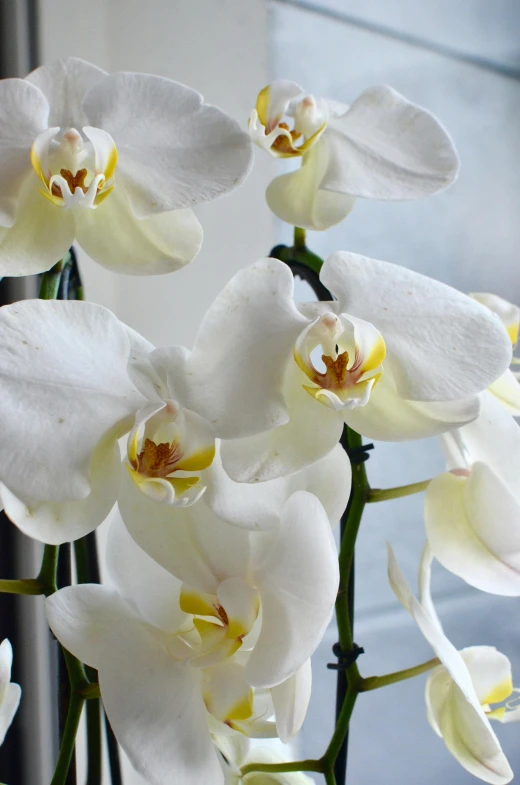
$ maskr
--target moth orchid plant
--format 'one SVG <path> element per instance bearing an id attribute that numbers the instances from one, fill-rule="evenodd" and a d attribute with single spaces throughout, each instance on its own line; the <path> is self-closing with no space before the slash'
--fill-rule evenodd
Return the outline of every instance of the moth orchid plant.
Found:
<path id="1" fill-rule="evenodd" d="M 326 785 L 344 785 L 347 732 L 356 701 L 364 692 L 426 673 L 426 720 L 457 761 L 479 780 L 497 785 L 511 781 L 513 773 L 490 721 L 511 722 L 519 719 L 510 659 L 489 644 L 456 649 L 447 638 L 435 611 L 430 586 L 433 559 L 481 592 L 520 597 L 520 396 L 513 350 L 518 337 L 519 308 L 492 293 L 466 294 L 405 267 L 339 250 L 323 261 L 306 247 L 305 229 L 325 230 L 348 216 L 356 198 L 398 200 L 429 196 L 453 183 L 459 163 L 451 138 L 434 116 L 387 86 L 367 88 L 351 105 L 312 96 L 292 81 L 278 81 L 260 91 L 246 130 L 187 86 L 156 76 L 131 73 L 109 74 L 75 57 L 40 67 L 25 78 L 0 81 L 0 275 L 42 274 L 40 297 L 0 308 L 0 503 L 10 523 L 45 546 L 38 576 L 0 581 L 0 591 L 45 596 L 48 625 L 61 645 L 70 682 L 67 715 L 51 785 L 70 785 L 75 739 L 84 705 L 99 716 L 100 701 L 113 731 L 107 738 L 112 783 L 117 783 L 117 743 L 149 785 L 309 785 L 309 772 L 325 778 Z M 266 259 L 248 258 L 210 305 L 190 349 L 178 345 L 156 347 L 103 306 L 82 300 L 74 243 L 114 273 L 169 274 L 196 257 L 203 231 L 191 208 L 239 187 L 251 168 L 253 143 L 273 156 L 302 165 L 273 179 L 265 197 L 272 212 L 295 227 L 294 247 L 277 246 Z M 419 599 L 412 594 L 390 546 L 387 571 L 394 592 L 433 650 L 434 658 L 385 675 L 362 676 L 356 660 L 362 649 L 353 642 L 353 559 L 364 505 L 423 491 L 426 544 L 419 570 Z M 294 741 L 306 716 L 312 689 L 311 660 L 336 609 L 339 713 L 330 744 L 320 757 L 296 759 Z M 423 482 L 383 489 L 370 488 L 365 464 L 371 447 L 362 438 L 396 442 L 438 436 L 446 455 L 446 471 Z M 0 744 L 15 715 L 22 691 L 11 681 L 12 647 L 7 639 L 0 645 Z M 58 553 L 73 542 L 76 580 L 57 589 Z M 88 772 L 98 771 L 101 746 L 99 722 L 89 722 L 87 740 Z M 293 274 L 310 280 L 319 300 L 301 303 L 294 299 Z M 94 533 L 102 523 L 104 532 L 101 581 Z M 333 527 L 340 523 L 338 552 Z M 272 741 L 289 745 L 284 755 Z"/>

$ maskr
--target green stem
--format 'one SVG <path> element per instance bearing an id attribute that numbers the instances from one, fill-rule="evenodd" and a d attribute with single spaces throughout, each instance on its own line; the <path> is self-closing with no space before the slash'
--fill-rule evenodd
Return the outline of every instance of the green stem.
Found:
<path id="1" fill-rule="evenodd" d="M 87 752 L 87 774 L 86 785 L 97 785 L 101 781 L 102 771 L 102 739 L 100 695 L 97 670 L 86 666 L 85 673 L 91 683 L 81 694 L 88 699 L 86 708 Z M 99 576 L 91 574 L 93 565 L 90 564 L 88 548 L 88 537 L 95 537 L 95 533 L 90 534 L 74 542 L 74 550 L 77 578 L 78 583 L 82 584 L 91 582 Z"/>
<path id="2" fill-rule="evenodd" d="M 27 595 L 39 595 L 44 594 L 44 587 L 42 582 L 37 579 L 31 579 L 11 580 L 8 579 L 4 580 L 0 580 L 0 592 L 12 594 Z"/>
<path id="3" fill-rule="evenodd" d="M 350 720 L 362 681 L 354 664 L 349 669 L 347 673 L 348 679 L 348 688 L 338 720 L 331 740 L 322 760 L 325 762 L 326 766 L 332 768 L 337 758 L 349 727 Z"/>
<path id="4" fill-rule="evenodd" d="M 302 246 L 302 235 L 300 234 L 296 238 L 296 232 L 300 232 L 304 233 L 304 230 L 295 228 L 295 245 L 292 247 L 281 245 L 277 246 L 272 250 L 270 255 L 275 258 L 279 259 L 284 262 L 296 261 L 308 268 L 318 276 L 324 261 L 306 247 L 304 240 Z"/>
<path id="5" fill-rule="evenodd" d="M 65 785 L 74 750 L 76 737 L 84 703 L 84 698 L 72 691 L 66 721 L 58 758 L 51 784 L 52 785 Z"/>
<path id="6" fill-rule="evenodd" d="M 427 488 L 431 481 L 431 479 L 426 480 L 406 485 L 385 489 L 371 489 L 368 495 L 367 501 L 371 503 L 383 501 L 407 496 L 422 492 Z"/>
<path id="7" fill-rule="evenodd" d="M 59 545 L 44 545 L 44 551 L 40 570 L 36 580 L 40 582 L 43 586 L 43 592 L 46 597 L 57 591 L 57 573 L 59 550 Z"/>
<path id="8" fill-rule="evenodd" d="M 49 270 L 42 275 L 40 289 L 39 298 L 45 300 L 50 300 L 57 299 L 58 292 L 64 265 L 64 258 L 58 262 Z"/>
<path id="9" fill-rule="evenodd" d="M 298 227 L 294 227 L 294 248 L 297 249 L 297 248 L 304 249 L 306 248 L 306 230 L 302 228 Z"/>
<path id="10" fill-rule="evenodd" d="M 241 768 L 242 777 L 251 772 L 278 773 L 287 773 L 301 771 L 310 771 L 324 773 L 324 766 L 322 760 L 307 759 L 293 762 L 268 764 L 260 763 L 251 763 Z"/>
<path id="11" fill-rule="evenodd" d="M 433 658 L 423 663 L 406 669 L 379 676 L 375 676 L 362 679 L 358 691 L 363 692 L 374 690 L 392 684 L 409 679 L 424 673 L 439 665 L 441 661 L 437 658 Z"/>

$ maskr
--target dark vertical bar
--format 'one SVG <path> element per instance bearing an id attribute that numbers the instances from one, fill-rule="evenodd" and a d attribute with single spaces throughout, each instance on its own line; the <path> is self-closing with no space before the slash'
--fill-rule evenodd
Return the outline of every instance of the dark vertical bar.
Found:
<path id="1" fill-rule="evenodd" d="M 38 723 L 35 716 L 40 701 L 42 672 L 36 670 L 41 641 L 35 621 L 43 610 L 41 598 L 0 595 L 0 640 L 9 637 L 14 653 L 12 679 L 22 685 L 22 699 L 20 708 L 0 750 L 0 781 L 15 785 L 35 785 L 35 776 L 42 774 L 39 759 L 40 740 L 38 736 Z M 21 77 L 38 65 L 39 53 L 37 14 L 37 0 L 0 0 L 0 78 Z M 38 560 L 40 548 L 26 537 L 0 512 L 0 577 L 5 578 L 30 577 Z M 0 306 L 28 297 L 36 296 L 37 291 L 35 279 L 5 278 L 0 281 Z"/>

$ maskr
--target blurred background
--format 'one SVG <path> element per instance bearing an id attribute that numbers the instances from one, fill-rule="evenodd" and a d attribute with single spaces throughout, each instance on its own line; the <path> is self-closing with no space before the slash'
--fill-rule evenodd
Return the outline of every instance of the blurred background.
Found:
<path id="1" fill-rule="evenodd" d="M 92 0 L 87 4 L 67 0 L 0 0 L 0 76 L 23 76 L 36 65 L 73 54 L 109 70 L 133 70 L 160 74 L 190 85 L 245 125 L 259 89 L 277 77 L 298 81 L 308 92 L 350 103 L 364 88 L 385 82 L 435 113 L 451 133 L 462 159 L 459 182 L 443 194 L 410 203 L 379 203 L 360 200 L 346 222 L 324 234 L 309 232 L 308 245 L 323 257 L 340 248 L 401 264 L 467 291 L 489 291 L 520 303 L 520 4 L 515 0 L 162 0 Z M 291 228 L 272 218 L 262 196 L 278 165 L 258 150 L 253 173 L 238 192 L 196 210 L 206 233 L 202 252 L 188 268 L 166 277 L 147 278 L 117 277 L 79 255 L 88 299 L 103 303 L 156 344 L 191 343 L 204 310 L 234 272 L 264 255 L 278 242 L 291 243 Z M 387 587 L 385 541 L 391 541 L 413 588 L 424 537 L 421 496 L 369 506 L 361 529 L 356 568 L 356 641 L 366 649 L 359 666 L 366 676 L 404 668 L 430 658 L 430 651 Z M 430 728 L 425 717 L 423 677 L 360 696 L 353 718 L 347 781 L 353 785 L 466 784 L 476 781 L 459 767 Z M 0 779 L 11 785 L 49 785 L 53 763 L 53 722 L 48 711 L 53 677 L 47 634 L 36 599 L 16 603 L 0 598 L 0 636 L 10 635 L 15 648 L 15 675 L 25 689 L 21 710 L 0 753 Z M 434 598 L 447 633 L 458 647 L 493 644 L 510 657 L 520 686 L 520 601 L 480 594 L 439 568 L 434 574 Z M 378 445 L 367 466 L 372 487 L 387 487 L 426 479 L 444 468 L 442 458 L 434 440 L 406 445 Z M 337 633 L 332 625 L 313 662 L 314 687 L 311 707 L 296 750 L 306 757 L 320 756 L 332 732 L 336 674 L 326 668 Z M 6 523 L 0 528 L 1 577 L 30 574 L 40 555 Z M 514 724 L 495 728 L 513 768 L 520 772 L 520 726 Z M 35 295 L 32 282 L 2 281 L 2 302 Z M 50 661 L 43 677 L 37 679 L 36 656 Z M 141 781 L 128 770 L 125 785 L 137 785 Z M 308 298 L 304 285 L 298 284 L 298 297 Z"/>

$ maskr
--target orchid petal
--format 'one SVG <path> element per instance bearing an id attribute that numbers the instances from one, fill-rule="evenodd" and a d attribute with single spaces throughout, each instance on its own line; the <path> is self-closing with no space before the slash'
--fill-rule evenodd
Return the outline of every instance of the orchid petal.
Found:
<path id="1" fill-rule="evenodd" d="M 250 435 L 282 424 L 288 420 L 283 391 L 285 373 L 295 340 L 307 321 L 299 312 L 293 301 L 294 278 L 286 265 L 274 259 L 264 259 L 236 274 L 219 295 L 206 313 L 196 338 L 193 352 L 186 362 L 185 390 L 178 386 L 180 399 L 183 404 L 206 418 L 215 428 L 217 435 L 227 439 Z"/>
<path id="2" fill-rule="evenodd" d="M 340 440 L 344 422 L 340 414 L 317 401 L 306 390 L 307 378 L 292 359 L 286 375 L 284 390 L 286 403 L 289 414 L 289 422 L 271 430 L 249 437 L 221 442 L 221 454 L 223 467 L 232 479 L 238 482 L 264 482 L 289 475 L 311 466 L 330 452 Z"/>
<path id="3" fill-rule="evenodd" d="M 110 526 L 106 548 L 107 569 L 112 583 L 122 598 L 135 608 L 138 615 L 152 625 L 160 629 L 175 632 L 188 617 L 180 610 L 180 600 L 181 582 L 165 570 L 145 553 L 135 542 L 119 517 L 115 517 Z"/>
<path id="4" fill-rule="evenodd" d="M 3 79 L 0 83 L 0 227 L 11 227 L 14 223 L 17 215 L 19 194 L 24 181 L 31 172 L 31 167 L 29 155 L 34 138 L 47 127 L 49 108 L 48 102 L 38 88 L 21 79 Z"/>
<path id="5" fill-rule="evenodd" d="M 320 274 L 321 281 L 340 301 L 341 310 L 370 322 L 382 333 L 387 349 L 388 359 L 392 358 L 394 375 L 399 396 L 416 401 L 451 401 L 468 397 L 482 391 L 505 371 L 511 360 L 511 343 L 505 329 L 496 316 L 485 307 L 451 287 L 403 267 L 344 252 L 337 252 L 326 260 Z"/>
<path id="6" fill-rule="evenodd" d="M 93 531 L 109 514 L 117 499 L 120 482 L 121 463 L 119 445 L 115 442 L 99 446 L 93 455 L 90 478 L 91 491 L 85 499 L 68 502 L 44 502 L 21 495 L 17 496 L 0 483 L 0 492 L 6 515 L 24 534 L 42 542 L 54 545 L 76 540 Z"/>
<path id="7" fill-rule="evenodd" d="M 303 155 L 302 164 L 296 171 L 276 177 L 269 185 L 266 192 L 266 200 L 272 212 L 287 223 L 307 229 L 325 230 L 342 221 L 352 210 L 356 200 L 351 196 L 322 189 L 323 180 L 330 165 L 330 146 L 327 130 L 316 144 Z"/>
<path id="8" fill-rule="evenodd" d="M 332 614 L 339 582 L 337 553 L 329 522 L 322 506 L 314 496 L 304 491 L 298 491 L 288 501 L 283 512 L 279 533 L 265 559 L 255 572 L 255 581 L 262 601 L 262 625 L 260 634 L 246 667 L 246 678 L 253 687 L 274 687 L 289 678 L 299 670 L 314 651 L 321 639 Z"/>
<path id="9" fill-rule="evenodd" d="M 507 371 L 494 382 L 490 385 L 488 389 L 499 401 L 506 410 L 511 414 L 516 417 L 520 416 L 520 382 L 509 368 Z"/>
<path id="10" fill-rule="evenodd" d="M 520 596 L 520 502 L 500 479 L 486 464 L 478 462 L 473 465 L 469 478 L 448 473 L 434 478 L 427 488 L 425 496 L 425 523 L 429 543 L 435 556 L 443 566 L 480 590 L 507 596 Z"/>
<path id="11" fill-rule="evenodd" d="M 100 655 L 105 639 L 111 629 L 125 619 L 134 624 L 140 623 L 129 607 L 114 589 L 96 584 L 83 584 L 63 588 L 46 599 L 47 620 L 51 629 L 63 646 L 83 662 L 95 668 L 99 667 Z"/>
<path id="12" fill-rule="evenodd" d="M 79 58 L 70 57 L 65 59 L 61 59 L 37 68 L 26 77 L 27 81 L 37 86 L 45 96 L 50 106 L 48 126 L 56 126 L 66 129 L 71 127 L 80 128 L 89 124 L 82 108 L 82 102 L 86 92 L 92 85 L 106 76 L 106 72 L 91 64 Z"/>
<path id="13" fill-rule="evenodd" d="M 201 499 L 194 507 L 174 508 L 156 503 L 141 493 L 129 477 L 123 477 L 119 504 L 120 512 L 132 537 L 143 550 L 171 574 L 200 591 L 214 594 L 220 582 L 227 578 L 241 575 L 249 561 L 249 534 L 221 521 L 207 508 Z"/>
<path id="14" fill-rule="evenodd" d="M 115 735 L 136 770 L 152 785 L 167 785 L 174 771 L 176 785 L 198 785 L 202 782 L 223 783 L 222 771 L 207 728 L 206 713 L 200 690 L 198 673 L 187 665 L 175 662 L 159 642 L 140 626 L 119 624 L 107 637 L 99 659 L 99 680 L 103 703 Z"/>
<path id="15" fill-rule="evenodd" d="M 467 424 L 461 429 L 460 434 L 464 447 L 472 461 L 480 461 L 484 463 L 499 477 L 505 482 L 513 493 L 520 499 L 520 426 L 491 393 L 486 391 L 480 395 L 481 409 L 480 416 L 473 422 Z"/>
<path id="16" fill-rule="evenodd" d="M 436 118 L 423 108 L 412 103 L 389 86 L 378 86 L 366 90 L 357 98 L 344 115 L 330 121 L 326 134 L 330 149 L 330 163 L 320 186 L 327 191 L 367 198 L 396 200 L 411 199 L 432 194 L 449 186 L 456 178 L 458 170 L 458 158 L 450 137 Z"/>
<path id="17" fill-rule="evenodd" d="M 123 181 L 128 192 L 133 213 L 139 219 L 153 214 L 190 207 L 217 197 L 234 189 L 245 179 L 252 165 L 252 147 L 248 136 L 233 119 L 217 108 L 203 103 L 202 96 L 186 86 L 162 77 L 142 74 L 120 72 L 110 75 L 94 84 L 85 96 L 83 106 L 91 125 L 104 129 L 114 138 L 119 152 L 118 177 Z"/>
<path id="18" fill-rule="evenodd" d="M 276 725 L 279 737 L 283 743 L 288 743 L 300 730 L 306 715 L 311 695 L 312 678 L 311 661 L 309 658 L 294 675 L 271 690 L 276 719 Z"/>
<path id="19" fill-rule="evenodd" d="M 22 690 L 20 686 L 14 682 L 7 685 L 7 686 L 3 701 L 0 707 L 0 746 L 3 742 L 6 734 L 13 720 L 20 703 Z"/>
<path id="20" fill-rule="evenodd" d="M 0 478 L 12 493 L 41 500 L 60 501 L 86 497 L 90 491 L 89 475 L 92 455 L 102 437 L 116 436 L 126 421 L 144 402 L 129 378 L 127 368 L 131 347 L 127 330 L 110 311 L 93 303 L 33 300 L 16 303 L 0 308 L 0 419 L 2 426 L 2 440 L 0 446 Z"/>
<path id="21" fill-rule="evenodd" d="M 348 426 L 367 438 L 385 441 L 403 441 L 428 437 L 462 426 L 476 418 L 480 409 L 480 402 L 477 396 L 459 401 L 437 402 L 432 403 L 407 400 L 399 395 L 390 371 L 390 363 L 387 359 L 384 373 L 378 383 L 372 388 L 367 406 L 357 407 L 343 412 L 343 417 Z"/>
<path id="22" fill-rule="evenodd" d="M 0 275 L 16 277 L 35 274 L 49 269 L 66 254 L 74 239 L 75 231 L 74 216 L 72 211 L 59 209 L 43 196 L 39 189 L 42 185 L 34 171 L 25 180 L 20 192 L 16 220 L 11 228 L 0 227 Z"/>
<path id="23" fill-rule="evenodd" d="M 189 263 L 197 254 L 202 244 L 202 227 L 190 209 L 177 210 L 155 215 L 139 220 L 132 213 L 128 197 L 123 187 L 116 187 L 96 209 L 78 211 L 76 218 L 76 229 L 77 241 L 86 253 L 101 265 L 116 272 L 137 275 L 162 274 L 177 270 Z"/>
<path id="24" fill-rule="evenodd" d="M 461 650 L 461 654 L 468 668 L 478 699 L 482 705 L 504 702 L 513 693 L 513 686 L 510 659 L 493 647 L 489 646 L 473 646 Z"/>
<path id="25" fill-rule="evenodd" d="M 219 455 L 217 455 L 208 473 L 208 487 L 205 494 L 204 501 L 219 518 L 231 524 L 252 530 L 263 530 L 277 527 L 284 504 L 292 494 L 298 490 L 306 490 L 315 495 L 323 505 L 332 524 L 337 523 L 346 507 L 350 495 L 351 481 L 351 465 L 345 450 L 338 444 L 327 455 L 308 467 L 290 476 L 260 483 L 238 483 L 233 481 L 224 470 Z"/>

